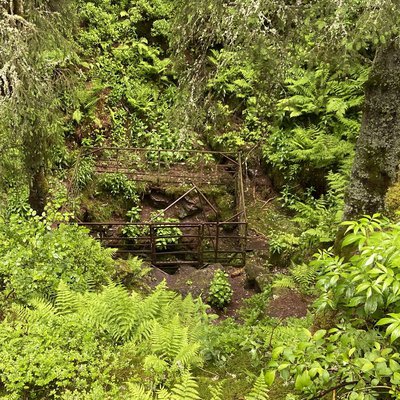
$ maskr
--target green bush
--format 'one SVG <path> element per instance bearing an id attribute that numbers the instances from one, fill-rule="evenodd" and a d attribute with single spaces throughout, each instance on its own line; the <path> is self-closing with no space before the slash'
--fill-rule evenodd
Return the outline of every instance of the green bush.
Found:
<path id="1" fill-rule="evenodd" d="M 44 220 L 38 217 L 32 217 L 27 219 L 14 215 L 8 221 L 0 220 L 0 269 L 1 297 L 2 301 L 16 301 L 26 303 L 36 296 L 51 296 L 55 291 L 60 281 L 63 280 L 67 285 L 75 290 L 83 291 L 92 286 L 97 286 L 107 281 L 114 268 L 114 262 L 112 258 L 113 250 L 102 248 L 99 243 L 88 235 L 88 230 L 73 225 L 63 224 L 53 228 Z"/>
<path id="2" fill-rule="evenodd" d="M 228 279 L 228 274 L 221 270 L 217 270 L 214 275 L 213 279 L 210 284 L 208 301 L 212 305 L 218 308 L 223 308 L 231 302 L 233 292 L 230 283 Z"/>
<path id="3" fill-rule="evenodd" d="M 82 190 L 93 180 L 95 172 L 95 163 L 92 157 L 87 157 L 83 158 L 77 158 L 73 171 L 73 181 L 76 186 L 78 190 Z"/>
<path id="4" fill-rule="evenodd" d="M 139 399 L 144 397 L 135 397 L 139 385 L 144 391 L 152 394 L 151 399 L 162 388 L 173 393 L 193 377 L 188 375 L 191 368 L 202 365 L 202 358 L 199 353 L 200 343 L 197 338 L 208 318 L 200 301 L 188 297 L 184 299 L 160 286 L 150 295 L 144 298 L 136 292 L 128 293 L 122 286 L 110 285 L 98 293 L 88 292 L 79 295 L 61 284 L 58 288 L 54 303 L 37 298 L 30 308 L 15 306 L 7 319 L 0 323 L 0 373 L 3 399 L 21 398 L 38 399 Z"/>
<path id="5" fill-rule="evenodd" d="M 400 224 L 391 222 L 377 215 L 372 216 L 366 216 L 357 221 L 351 221 L 343 223 L 348 228 L 341 247 L 358 251 L 351 258 L 347 259 L 336 256 L 330 252 L 323 252 L 310 264 L 320 271 L 321 275 L 318 279 L 317 286 L 322 293 L 317 303 L 320 309 L 330 309 L 339 310 L 361 318 L 361 320 L 376 320 L 388 313 L 395 313 L 400 312 Z"/>
<path id="6" fill-rule="evenodd" d="M 103 190 L 109 193 L 114 196 L 119 196 L 131 202 L 136 203 L 139 201 L 135 182 L 130 180 L 125 174 L 121 173 L 109 173 L 103 175 L 100 180 L 100 185 Z"/>

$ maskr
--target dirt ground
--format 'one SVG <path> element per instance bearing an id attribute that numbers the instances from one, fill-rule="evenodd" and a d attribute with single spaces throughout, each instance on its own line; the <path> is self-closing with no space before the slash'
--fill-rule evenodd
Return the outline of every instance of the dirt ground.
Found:
<path id="1" fill-rule="evenodd" d="M 277 294 L 272 295 L 272 297 L 268 305 L 267 310 L 267 315 L 278 318 L 296 317 L 300 318 L 306 316 L 308 308 L 313 299 L 309 296 L 305 296 L 294 290 L 288 289 L 280 289 Z"/>
<path id="2" fill-rule="evenodd" d="M 155 286 L 165 279 L 169 288 L 185 296 L 190 293 L 195 297 L 200 296 L 206 303 L 208 296 L 208 289 L 211 281 L 216 270 L 222 268 L 228 273 L 233 292 L 232 302 L 222 310 L 212 307 L 211 312 L 218 315 L 220 321 L 229 317 L 239 319 L 238 312 L 244 304 L 245 300 L 251 297 L 258 292 L 254 287 L 249 286 L 244 269 L 240 268 L 223 268 L 218 264 L 214 264 L 202 269 L 197 269 L 193 267 L 183 266 L 174 274 L 169 274 L 157 268 L 153 268 L 150 274 L 150 282 L 151 286 Z M 282 289 L 272 294 L 266 310 L 266 315 L 278 318 L 296 317 L 300 318 L 306 316 L 309 304 L 312 302 L 312 298 L 301 294 L 294 290 L 286 289 Z"/>

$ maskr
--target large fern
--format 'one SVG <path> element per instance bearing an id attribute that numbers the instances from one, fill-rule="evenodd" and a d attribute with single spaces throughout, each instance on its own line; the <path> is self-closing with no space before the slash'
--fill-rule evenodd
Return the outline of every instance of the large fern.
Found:
<path id="1" fill-rule="evenodd" d="M 189 372 L 186 372 L 182 377 L 182 381 L 176 384 L 172 389 L 172 393 L 171 400 L 201 400 L 198 391 L 198 386 L 195 380 Z"/>
<path id="2" fill-rule="evenodd" d="M 13 321 L 18 330 L 0 325 L 0 354 L 7 362 L 0 365 L 8 365 L 6 370 L 1 370 L 2 380 L 11 394 L 15 376 L 10 374 L 18 373 L 18 387 L 29 387 L 30 377 L 40 373 L 40 379 L 35 379 L 35 383 L 44 394 L 54 389 L 53 385 L 46 386 L 48 381 L 54 382 L 61 394 L 64 386 L 71 387 L 70 381 L 79 377 L 81 383 L 78 391 L 93 384 L 92 379 L 99 383 L 103 399 L 107 390 L 102 384 L 112 380 L 114 393 L 128 393 L 124 398 L 141 399 L 198 399 L 197 385 L 189 371 L 202 363 L 202 358 L 199 353 L 200 345 L 198 341 L 202 323 L 208 318 L 202 305 L 190 297 L 184 299 L 165 289 L 165 285 L 161 285 L 151 294 L 144 298 L 135 292 L 130 293 L 120 285 L 110 284 L 100 292 L 87 292 L 82 294 L 70 291 L 66 285 L 60 284 L 54 302 L 40 298 L 32 299 L 30 308 L 16 306 L 12 309 Z M 38 365 L 25 361 L 26 354 L 55 363 L 56 367 L 38 369 Z M 16 334 L 19 352 L 11 357 L 10 348 Z M 21 364 L 27 371 L 23 375 L 13 367 Z M 130 386 L 123 379 L 132 378 Z M 90 382 L 84 383 L 90 376 Z"/>
<path id="3" fill-rule="evenodd" d="M 253 387 L 251 391 L 245 398 L 245 400 L 267 400 L 269 399 L 268 392 L 268 385 L 265 379 L 265 377 L 263 372 L 262 371 L 256 380 Z"/>

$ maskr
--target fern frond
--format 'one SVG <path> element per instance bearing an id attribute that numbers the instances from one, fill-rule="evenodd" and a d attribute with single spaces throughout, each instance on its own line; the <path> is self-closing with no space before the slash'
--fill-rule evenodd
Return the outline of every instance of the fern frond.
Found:
<path id="1" fill-rule="evenodd" d="M 55 310 L 51 302 L 47 300 L 42 298 L 37 297 L 32 299 L 31 300 L 31 304 L 34 308 L 33 310 L 29 310 L 27 316 L 27 321 L 29 325 L 34 324 L 41 320 L 46 319 L 54 315 Z"/>
<path id="2" fill-rule="evenodd" d="M 168 371 L 169 365 L 166 361 L 160 358 L 155 355 L 149 355 L 145 357 L 143 366 L 145 370 L 149 371 L 153 371 L 156 375 L 161 375 L 167 371 Z"/>
<path id="3" fill-rule="evenodd" d="M 55 302 L 56 315 L 64 315 L 69 314 L 75 312 L 78 308 L 79 302 L 75 293 L 69 289 L 69 288 L 64 282 L 60 282 L 60 283 L 57 289 L 57 294 Z"/>
<path id="4" fill-rule="evenodd" d="M 173 364 L 181 368 L 184 367 L 189 367 L 194 364 L 199 364 L 202 360 L 198 354 L 200 347 L 200 343 L 188 343 L 181 347 L 179 352 L 173 361 Z"/>
<path id="5" fill-rule="evenodd" d="M 277 288 L 282 288 L 293 289 L 297 286 L 296 285 L 292 277 L 286 275 L 280 274 L 278 278 L 277 276 L 272 285 L 272 287 Z"/>
<path id="6" fill-rule="evenodd" d="M 295 282 L 303 289 L 308 289 L 314 285 L 317 277 L 317 272 L 315 268 L 304 263 L 296 265 L 291 269 L 291 273 Z"/>
<path id="7" fill-rule="evenodd" d="M 222 382 L 218 382 L 215 386 L 210 386 L 209 388 L 211 395 L 211 396 L 210 400 L 223 400 L 222 395 L 223 395 L 222 391 L 223 387 L 223 383 Z"/>
<path id="8" fill-rule="evenodd" d="M 249 395 L 245 396 L 245 400 L 267 400 L 269 399 L 268 392 L 268 385 L 265 380 L 264 374 L 265 373 L 261 372 L 254 385 Z"/>
<path id="9" fill-rule="evenodd" d="M 131 400 L 153 400 L 153 397 L 150 391 L 146 391 L 144 387 L 143 386 L 138 384 L 128 383 L 128 399 Z"/>
<path id="10" fill-rule="evenodd" d="M 172 392 L 171 400 L 201 400 L 199 396 L 198 387 L 197 383 L 190 373 L 188 371 L 182 375 L 182 379 L 181 383 L 178 383 L 173 387 Z"/>
<path id="11" fill-rule="evenodd" d="M 157 400 L 171 400 L 171 393 L 170 393 L 165 389 L 164 388 L 157 391 Z"/>
<path id="12" fill-rule="evenodd" d="M 97 324 L 104 327 L 110 334 L 113 339 L 117 341 L 125 340 L 129 340 L 131 336 L 140 314 L 137 311 L 137 303 L 134 298 L 139 296 L 135 293 L 129 294 L 125 288 L 119 285 L 109 285 L 104 290 L 101 297 L 100 309 L 96 319 Z"/>
<path id="13" fill-rule="evenodd" d="M 188 328 L 182 328 L 180 321 L 178 316 L 175 316 L 169 324 L 165 326 L 161 326 L 160 323 L 155 323 L 152 336 L 152 349 L 154 353 L 172 362 L 177 356 L 181 351 L 184 346 L 188 344 Z M 165 344 L 168 343 L 168 346 Z"/>
<path id="14" fill-rule="evenodd" d="M 146 320 L 142 321 L 136 330 L 134 337 L 132 339 L 133 342 L 138 343 L 149 340 L 150 339 L 154 328 L 155 322 L 154 318 L 150 320 Z"/>

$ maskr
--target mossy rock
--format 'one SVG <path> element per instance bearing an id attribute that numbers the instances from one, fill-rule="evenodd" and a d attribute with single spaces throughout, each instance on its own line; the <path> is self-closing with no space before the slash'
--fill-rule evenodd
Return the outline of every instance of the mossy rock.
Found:
<path id="1" fill-rule="evenodd" d="M 216 198 L 216 201 L 217 207 L 221 220 L 225 220 L 232 216 L 234 212 L 235 205 L 235 201 L 234 197 L 230 194 L 229 193 L 225 193 L 225 194 Z"/>
<path id="2" fill-rule="evenodd" d="M 107 196 L 102 197 L 90 198 L 83 198 L 80 212 L 79 219 L 86 222 L 105 221 L 109 221 L 115 218 L 124 218 L 129 206 L 125 199 L 117 199 Z"/>
<path id="3" fill-rule="evenodd" d="M 271 272 L 269 268 L 265 263 L 261 264 L 255 260 L 250 260 L 246 263 L 245 270 L 247 279 L 251 284 L 255 284 L 261 292 L 265 289 L 270 285 L 272 281 L 274 276 Z"/>

